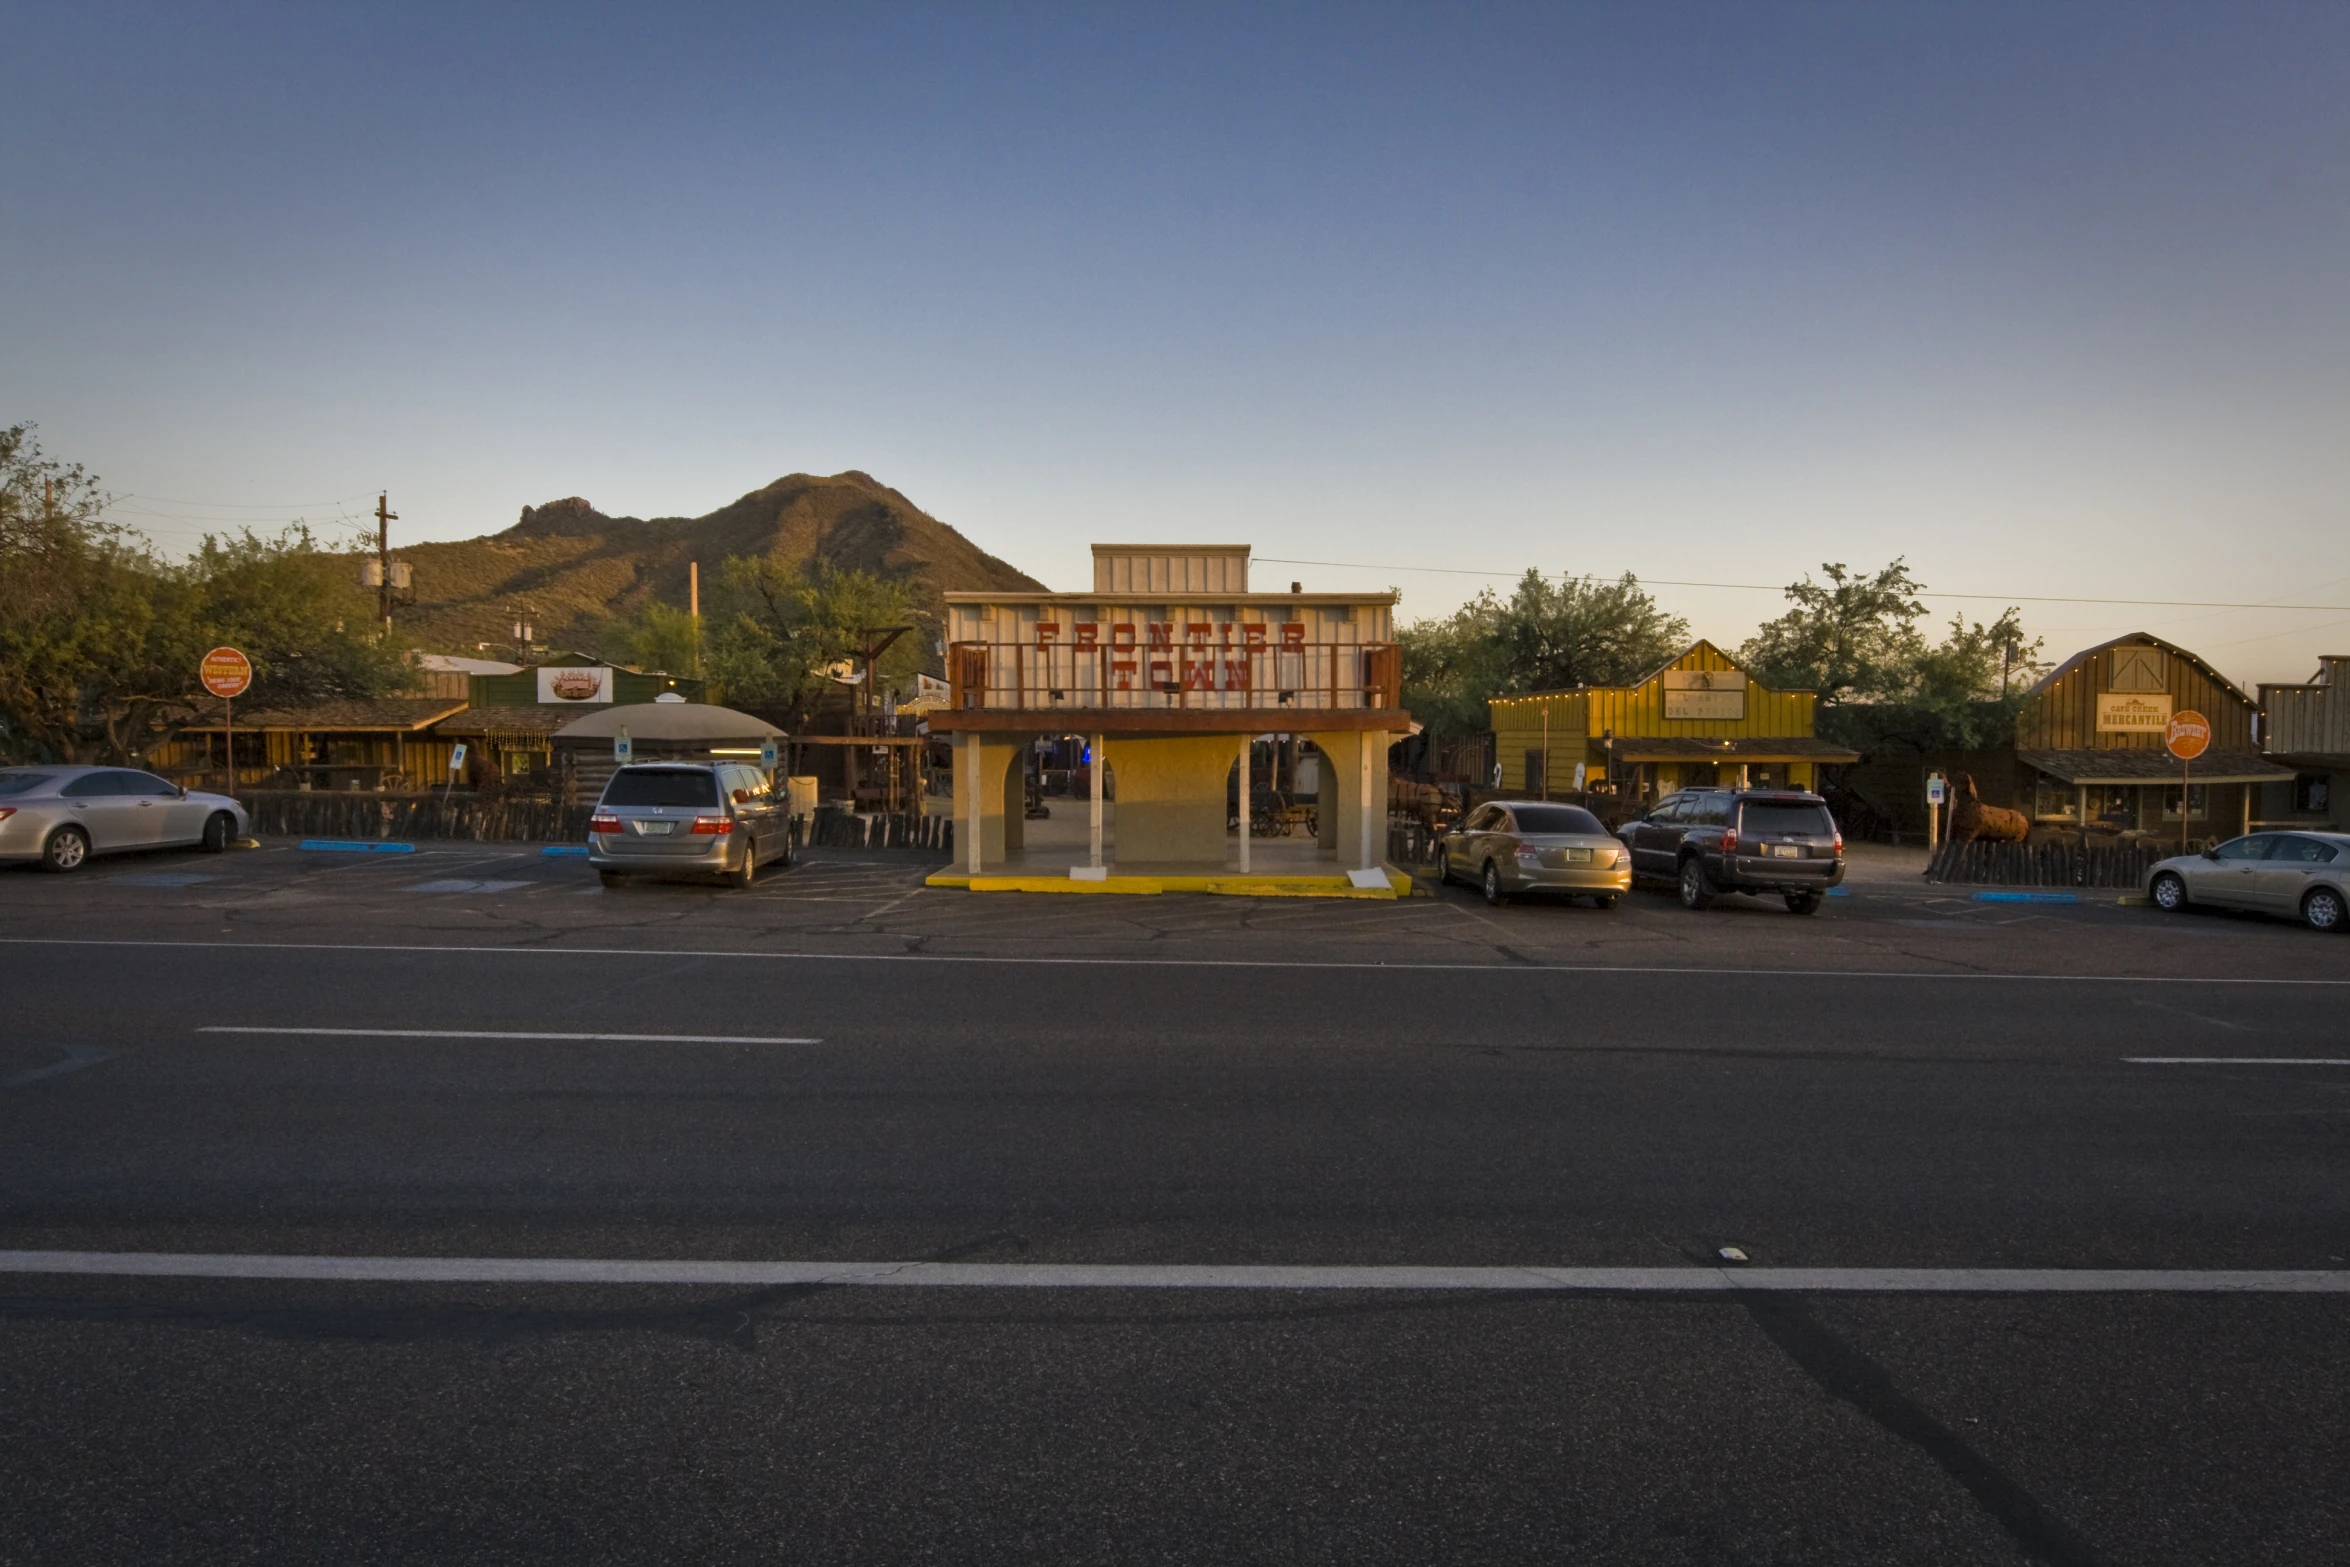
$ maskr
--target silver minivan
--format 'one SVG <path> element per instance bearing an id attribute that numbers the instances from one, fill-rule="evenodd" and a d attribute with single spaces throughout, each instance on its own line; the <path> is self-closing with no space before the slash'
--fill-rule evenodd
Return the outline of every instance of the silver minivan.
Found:
<path id="1" fill-rule="evenodd" d="M 607 783 L 589 823 L 589 858 L 606 886 L 621 885 L 629 876 L 719 876 L 747 889 L 763 866 L 787 866 L 790 860 L 788 811 L 761 769 L 735 763 L 634 763 L 617 769 Z"/>

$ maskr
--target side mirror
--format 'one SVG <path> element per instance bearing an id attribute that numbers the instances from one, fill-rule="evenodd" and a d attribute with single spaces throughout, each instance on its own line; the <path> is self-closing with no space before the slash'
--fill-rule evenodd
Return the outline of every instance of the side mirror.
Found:
<path id="1" fill-rule="evenodd" d="M 188 798 L 189 792 L 187 787 L 184 784 L 176 786 L 178 798 L 184 801 Z"/>
<path id="2" fill-rule="evenodd" d="M 2219 860 L 2219 854 L 2216 846 L 2212 846 L 2201 851 L 2201 857 L 2207 860 L 2215 861 Z"/>

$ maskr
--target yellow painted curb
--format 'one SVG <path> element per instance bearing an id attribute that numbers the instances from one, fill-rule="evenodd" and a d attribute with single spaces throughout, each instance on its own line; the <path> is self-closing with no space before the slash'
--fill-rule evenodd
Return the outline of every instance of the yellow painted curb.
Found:
<path id="1" fill-rule="evenodd" d="M 1169 877 L 1108 877 L 1097 881 L 1051 876 L 971 876 L 965 873 L 939 872 L 925 879 L 925 886 L 981 892 L 1085 893 L 1092 894 L 1152 895 L 1167 893 L 1197 893 L 1226 896 L 1332 898 L 1389 901 L 1413 895 L 1412 879 L 1391 871 L 1387 889 L 1358 889 L 1345 877 L 1268 878 L 1229 876 Z"/>

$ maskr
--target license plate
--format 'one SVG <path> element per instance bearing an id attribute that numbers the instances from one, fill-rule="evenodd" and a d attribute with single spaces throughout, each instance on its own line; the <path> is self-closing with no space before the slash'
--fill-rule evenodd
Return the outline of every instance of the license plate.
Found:
<path id="1" fill-rule="evenodd" d="M 1804 854 L 1803 846 L 1782 844 L 1771 846 L 1771 852 L 1774 856 L 1782 858 L 1801 858 Z"/>
<path id="2" fill-rule="evenodd" d="M 674 824 L 667 821 L 637 821 L 632 824 L 637 834 L 645 836 L 659 836 L 671 834 Z"/>
<path id="3" fill-rule="evenodd" d="M 1563 851 L 1563 858 L 1566 863 L 1587 863 L 1591 860 L 1593 851 L 1587 847 L 1569 847 Z"/>

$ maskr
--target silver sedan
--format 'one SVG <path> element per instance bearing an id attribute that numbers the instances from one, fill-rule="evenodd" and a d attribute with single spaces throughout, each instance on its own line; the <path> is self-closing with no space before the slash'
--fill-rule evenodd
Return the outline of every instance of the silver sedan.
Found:
<path id="1" fill-rule="evenodd" d="M 2331 932 L 2350 928 L 2350 834 L 2272 831 L 2249 834 L 2211 847 L 2199 855 L 2176 856 L 2157 863 L 2149 873 L 2145 891 L 2157 908 L 2178 913 L 2195 905 L 2250 910 L 2299 919 L 2312 929 Z"/>
<path id="2" fill-rule="evenodd" d="M 1612 908 L 1632 884 L 1630 854 L 1593 814 L 1578 806 L 1546 802 L 1500 801 L 1478 806 L 1441 838 L 1436 849 L 1440 882 L 1465 875 L 1478 885 L 1488 902 L 1496 905 L 1520 894 L 1539 891 L 1588 895 L 1600 908 Z"/>
<path id="3" fill-rule="evenodd" d="M 69 872 L 80 868 L 92 855 L 178 846 L 221 852 L 247 835 L 249 820 L 245 809 L 231 797 L 186 790 L 153 774 L 132 769 L 79 766 L 20 766 L 0 768 L 0 861 L 37 861 L 46 871 Z"/>

